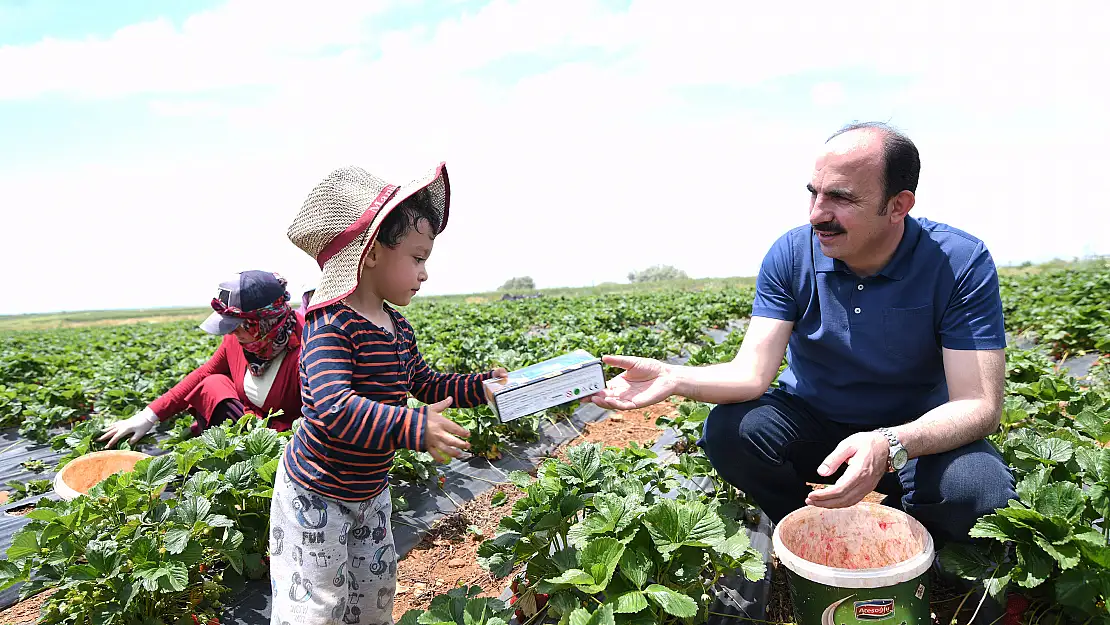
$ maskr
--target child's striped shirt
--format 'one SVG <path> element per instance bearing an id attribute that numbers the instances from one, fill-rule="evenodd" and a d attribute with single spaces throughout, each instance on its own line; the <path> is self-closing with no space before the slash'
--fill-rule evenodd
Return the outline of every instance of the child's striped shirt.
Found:
<path id="1" fill-rule="evenodd" d="M 409 393 L 428 405 L 453 396 L 452 407 L 475 407 L 485 402 L 481 381 L 493 374 L 439 374 L 428 367 L 418 350 L 414 330 L 399 312 L 386 305 L 398 332 L 396 337 L 340 302 L 307 314 L 300 366 L 303 419 L 286 450 L 285 461 L 290 476 L 298 485 L 331 498 L 347 501 L 361 501 L 375 497 L 385 489 L 396 448 L 424 450 L 427 408 L 409 409 L 406 404 Z"/>

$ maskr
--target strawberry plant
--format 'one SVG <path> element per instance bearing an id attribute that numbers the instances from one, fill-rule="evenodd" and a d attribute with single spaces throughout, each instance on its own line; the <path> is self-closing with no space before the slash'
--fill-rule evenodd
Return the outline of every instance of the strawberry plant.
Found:
<path id="1" fill-rule="evenodd" d="M 439 465 L 429 453 L 403 449 L 398 449 L 395 454 L 393 464 L 390 471 L 390 476 L 411 483 L 422 483 L 435 481 L 439 476 Z"/>
<path id="2" fill-rule="evenodd" d="M 46 602 L 41 623 L 93 623 L 176 622 L 190 613 L 206 621 L 214 615 L 222 596 L 248 578 L 260 579 L 267 573 L 263 557 L 267 549 L 269 504 L 279 456 L 286 436 L 269 429 L 256 416 L 247 414 L 238 421 L 209 429 L 204 436 L 183 444 L 175 451 L 140 461 L 133 471 L 113 475 L 73 501 L 44 500 L 27 515 L 32 521 L 14 536 L 5 561 L 0 561 L 0 589 L 22 583 L 22 598 L 47 588 L 58 589 Z M 164 489 L 174 489 L 174 498 L 164 499 L 158 495 Z"/>
<path id="3" fill-rule="evenodd" d="M 670 446 L 671 450 L 678 454 L 687 454 L 696 452 L 698 449 L 696 444 L 701 436 L 702 429 L 711 409 L 708 404 L 686 400 L 679 405 L 677 414 L 673 416 L 662 415 L 656 419 L 656 425 L 663 428 L 671 428 L 677 435 L 677 440 Z"/>
<path id="4" fill-rule="evenodd" d="M 438 595 L 432 600 L 428 610 L 408 610 L 397 625 L 506 625 L 513 610 L 498 599 L 478 597 L 482 590 L 479 586 L 466 586 L 450 590 L 446 594 Z"/>
<path id="5" fill-rule="evenodd" d="M 665 496 L 677 479 L 670 468 L 652 464 L 642 449 L 630 451 L 602 450 L 597 444 L 584 444 L 568 449 L 566 462 L 550 459 L 541 466 L 535 480 L 518 473 L 509 476 L 526 494 L 500 523 L 501 533 L 479 546 L 479 562 L 497 578 L 505 577 L 518 565 L 524 564 L 524 588 L 518 584 L 515 595 L 524 616 L 530 619 L 543 608 L 553 617 L 567 617 L 583 604 L 604 604 L 623 619 L 659 623 L 678 622 L 705 613 L 713 587 L 726 571 L 741 570 L 751 579 L 761 579 L 765 571 L 760 554 L 749 546 L 747 535 L 733 518 L 723 514 L 721 503 L 699 491 L 675 490 L 671 499 Z M 629 465 L 641 468 L 629 472 Z"/>
<path id="6" fill-rule="evenodd" d="M 11 489 L 10 501 L 14 502 L 48 492 L 52 487 L 52 481 L 47 479 L 35 479 L 25 483 L 17 481 L 10 481 L 6 483 L 7 487 Z"/>

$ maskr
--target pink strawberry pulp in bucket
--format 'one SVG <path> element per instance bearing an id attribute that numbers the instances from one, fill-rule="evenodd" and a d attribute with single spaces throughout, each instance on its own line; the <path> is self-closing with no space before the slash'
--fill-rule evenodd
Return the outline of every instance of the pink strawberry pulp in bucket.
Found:
<path id="1" fill-rule="evenodd" d="M 849 508 L 829 509 L 806 507 L 788 514 L 775 528 L 772 539 L 775 554 L 787 572 L 797 625 L 847 625 L 878 622 L 882 625 L 911 625 L 930 622 L 928 573 L 934 558 L 933 539 L 921 524 L 903 511 L 873 503 L 862 502 Z"/>

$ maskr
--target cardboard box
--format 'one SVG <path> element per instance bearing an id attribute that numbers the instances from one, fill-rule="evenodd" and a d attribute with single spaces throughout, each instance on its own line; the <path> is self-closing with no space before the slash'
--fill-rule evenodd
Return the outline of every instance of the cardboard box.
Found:
<path id="1" fill-rule="evenodd" d="M 602 361 L 584 350 L 575 351 L 512 372 L 505 378 L 485 380 L 484 384 L 487 401 L 501 422 L 506 422 L 556 406 L 590 396 L 605 389 Z"/>

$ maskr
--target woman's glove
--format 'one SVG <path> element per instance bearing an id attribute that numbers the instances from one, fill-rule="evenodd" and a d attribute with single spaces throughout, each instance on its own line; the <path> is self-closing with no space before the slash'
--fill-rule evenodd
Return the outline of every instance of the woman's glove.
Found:
<path id="1" fill-rule="evenodd" d="M 149 406 L 130 418 L 117 421 L 107 428 L 106 432 L 97 440 L 103 442 L 110 438 L 107 447 L 111 448 L 121 439 L 130 436 L 129 444 L 134 445 L 148 433 L 160 421 Z"/>

